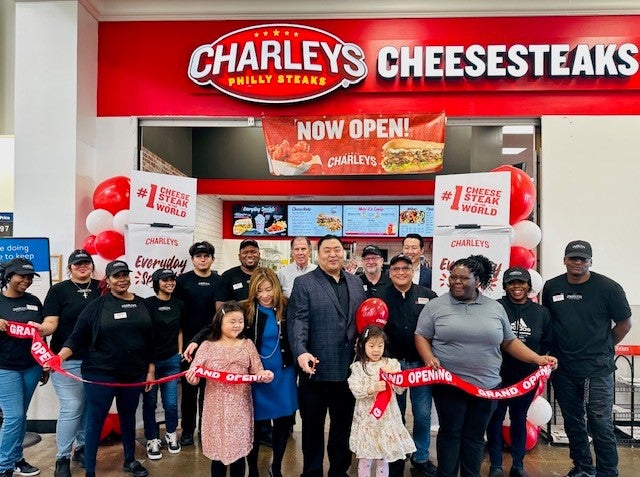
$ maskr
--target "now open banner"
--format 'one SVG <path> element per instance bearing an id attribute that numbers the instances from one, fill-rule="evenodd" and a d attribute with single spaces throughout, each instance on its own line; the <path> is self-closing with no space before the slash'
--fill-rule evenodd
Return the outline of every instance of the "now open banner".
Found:
<path id="1" fill-rule="evenodd" d="M 445 113 L 430 114 L 376 114 L 286 117 L 263 117 L 262 124 L 271 174 L 284 176 L 307 175 L 358 175 L 433 173 L 442 169 L 445 137 Z"/>
<path id="2" fill-rule="evenodd" d="M 503 297 L 502 280 L 502 275 L 509 265 L 510 241 L 510 229 L 507 225 L 503 227 L 465 228 L 446 227 L 434 230 L 433 247 L 432 290 L 440 296 L 449 291 L 449 268 L 456 260 L 473 255 L 483 255 L 496 264 L 496 268 L 489 287 L 483 291 L 485 295 L 495 299 Z"/>

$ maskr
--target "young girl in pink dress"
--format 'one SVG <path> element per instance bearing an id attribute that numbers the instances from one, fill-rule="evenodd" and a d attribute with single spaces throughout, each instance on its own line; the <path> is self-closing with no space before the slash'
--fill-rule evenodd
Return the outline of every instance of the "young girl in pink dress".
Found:
<path id="1" fill-rule="evenodd" d="M 347 381 L 356 401 L 350 437 L 350 448 L 359 460 L 358 467 L 358 477 L 370 477 L 372 464 L 375 463 L 375 477 L 387 477 L 389 473 L 388 463 L 403 459 L 416 450 L 413 440 L 403 423 L 395 395 L 393 393 L 390 403 L 381 417 L 377 419 L 370 413 L 377 393 L 383 391 L 389 384 L 379 378 L 381 369 L 387 372 L 401 372 L 400 362 L 384 356 L 386 336 L 381 328 L 375 325 L 367 325 L 359 336 L 356 345 L 356 360 L 351 366 L 351 374 Z M 394 393 L 402 393 L 405 389 L 393 386 Z"/>
<path id="2" fill-rule="evenodd" d="M 212 460 L 211 469 L 211 477 L 225 477 L 229 465 L 231 477 L 243 477 L 245 473 L 245 456 L 252 450 L 253 438 L 253 408 L 250 383 L 232 384 L 210 380 L 206 384 L 204 401 L 201 438 L 203 454 Z M 199 366 L 212 370 L 243 374 L 256 374 L 260 382 L 270 382 L 273 378 L 273 372 L 263 369 L 260 358 L 253 342 L 242 337 L 244 326 L 244 318 L 241 307 L 233 300 L 222 304 L 213 319 L 211 337 L 201 344 L 185 377 L 190 384 L 198 385 L 200 378 L 195 375 L 194 367 Z"/>

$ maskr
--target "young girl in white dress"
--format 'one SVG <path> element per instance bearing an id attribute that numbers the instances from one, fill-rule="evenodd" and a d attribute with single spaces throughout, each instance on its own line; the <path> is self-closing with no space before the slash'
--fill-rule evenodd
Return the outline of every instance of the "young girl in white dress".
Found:
<path id="1" fill-rule="evenodd" d="M 370 477 L 372 465 L 375 461 L 375 477 L 387 477 L 389 473 L 388 463 L 406 458 L 407 454 L 414 452 L 416 448 L 409 433 L 403 424 L 395 393 L 402 393 L 404 389 L 394 386 L 390 403 L 380 419 L 376 419 L 370 412 L 377 394 L 389 385 L 379 377 L 380 368 L 387 372 L 399 372 L 401 368 L 398 361 L 384 356 L 386 336 L 381 328 L 375 325 L 369 325 L 363 329 L 356 343 L 356 360 L 351 366 L 351 374 L 347 381 L 356 401 L 350 437 L 350 448 L 359 460 L 358 469 L 358 477 Z"/>

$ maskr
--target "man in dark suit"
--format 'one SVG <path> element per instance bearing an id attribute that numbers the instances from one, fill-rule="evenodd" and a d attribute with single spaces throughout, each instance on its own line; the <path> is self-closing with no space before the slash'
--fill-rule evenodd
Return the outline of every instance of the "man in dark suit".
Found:
<path id="1" fill-rule="evenodd" d="M 421 263 L 424 252 L 424 239 L 421 235 L 414 233 L 410 233 L 402 240 L 402 254 L 410 258 L 412 262 L 413 272 L 414 274 L 413 283 L 427 288 L 431 288 L 432 280 L 432 270 Z"/>
<path id="2" fill-rule="evenodd" d="M 354 355 L 354 345 L 356 334 L 355 316 L 357 308 L 365 298 L 361 280 L 357 277 L 343 271 L 344 259 L 344 249 L 339 237 L 328 235 L 321 238 L 318 243 L 318 268 L 295 279 L 287 310 L 288 332 L 291 348 L 301 370 L 299 381 L 299 404 L 302 426 L 303 477 L 323 477 L 324 443 L 324 432 L 327 410 L 331 419 L 328 442 L 329 477 L 346 477 L 351 463 L 351 453 L 349 447 L 349 437 L 355 401 L 347 383 L 349 367 Z"/>

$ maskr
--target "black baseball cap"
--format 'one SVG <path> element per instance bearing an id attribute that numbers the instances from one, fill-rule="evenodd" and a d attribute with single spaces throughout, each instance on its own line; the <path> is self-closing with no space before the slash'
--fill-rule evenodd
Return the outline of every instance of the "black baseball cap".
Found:
<path id="1" fill-rule="evenodd" d="M 400 261 L 404 261 L 406 263 L 410 265 L 412 265 L 412 263 L 411 259 L 407 256 L 403 254 L 398 254 L 393 257 L 390 261 L 390 266 L 392 266 L 396 263 Z"/>
<path id="2" fill-rule="evenodd" d="M 529 271 L 521 267 L 511 267 L 504 272 L 503 279 L 503 284 L 506 284 L 512 281 L 520 281 L 525 282 L 531 284 L 531 277 Z"/>
<path id="3" fill-rule="evenodd" d="M 152 275 L 152 281 L 157 281 L 161 279 L 176 278 L 176 274 L 173 269 L 163 268 L 155 271 Z"/>
<path id="4" fill-rule="evenodd" d="M 574 257 L 578 257 L 588 259 L 592 258 L 592 248 L 589 242 L 581 240 L 576 240 L 568 243 L 566 247 L 564 256 L 568 258 Z"/>
<path id="5" fill-rule="evenodd" d="M 380 248 L 375 245 L 367 245 L 363 250 L 361 254 L 362 258 L 368 255 L 376 255 L 380 257 L 383 257 L 382 250 L 381 252 Z"/>
<path id="6" fill-rule="evenodd" d="M 68 265 L 71 265 L 83 262 L 89 262 L 93 263 L 93 260 L 90 254 L 86 250 L 82 249 L 78 249 L 73 251 L 70 255 L 68 261 Z"/>
<path id="7" fill-rule="evenodd" d="M 23 258 L 14 258 L 4 264 L 4 276 L 9 277 L 10 275 L 15 274 L 23 276 L 28 275 L 34 275 L 40 277 L 38 273 L 35 272 L 33 264 L 30 260 Z"/>
<path id="8" fill-rule="evenodd" d="M 192 245 L 189 250 L 190 255 L 192 258 L 196 255 L 201 253 L 208 254 L 214 257 L 215 253 L 215 247 L 210 243 L 206 241 L 197 242 Z"/>
<path id="9" fill-rule="evenodd" d="M 109 277 L 116 274 L 121 272 L 125 272 L 130 273 L 131 271 L 128 266 L 126 262 L 119 260 L 115 260 L 108 263 L 105 269 L 105 276 Z"/>
<path id="10" fill-rule="evenodd" d="M 253 239 L 245 239 L 240 243 L 239 250 L 243 250 L 244 248 L 249 247 L 251 246 L 259 249 L 259 246 L 257 241 Z"/>

